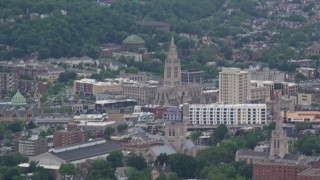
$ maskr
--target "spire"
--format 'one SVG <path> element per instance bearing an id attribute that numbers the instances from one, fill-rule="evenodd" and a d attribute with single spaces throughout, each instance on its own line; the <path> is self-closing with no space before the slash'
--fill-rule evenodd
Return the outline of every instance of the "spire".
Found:
<path id="1" fill-rule="evenodd" d="M 173 35 L 172 34 L 171 40 L 170 47 L 175 46 L 174 39 Z"/>

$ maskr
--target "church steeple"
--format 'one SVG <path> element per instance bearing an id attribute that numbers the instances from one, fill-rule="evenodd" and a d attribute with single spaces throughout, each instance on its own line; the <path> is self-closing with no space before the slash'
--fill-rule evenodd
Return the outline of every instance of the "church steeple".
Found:
<path id="1" fill-rule="evenodd" d="M 174 39 L 172 35 L 171 42 L 169 48 L 168 55 L 167 53 L 167 58 L 165 62 L 164 71 L 164 86 L 170 87 L 174 87 L 182 85 L 181 84 L 181 69 L 180 60 L 179 60 L 176 46 L 174 42 Z"/>
<path id="2" fill-rule="evenodd" d="M 270 158 L 282 158 L 287 154 L 289 153 L 288 140 L 286 133 L 283 129 L 283 123 L 281 119 L 277 119 L 276 122 L 275 130 L 272 131 L 272 136 L 270 142 Z"/>

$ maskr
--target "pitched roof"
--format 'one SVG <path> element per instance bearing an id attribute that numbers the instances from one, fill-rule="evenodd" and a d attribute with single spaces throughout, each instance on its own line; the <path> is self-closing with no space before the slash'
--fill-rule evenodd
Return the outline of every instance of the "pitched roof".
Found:
<path id="1" fill-rule="evenodd" d="M 170 144 L 166 144 L 164 145 L 151 147 L 150 149 L 154 154 L 155 155 L 157 156 L 161 154 L 162 153 L 166 153 L 168 155 L 177 153 L 177 152 L 174 147 Z"/>
<path id="2" fill-rule="evenodd" d="M 133 35 L 128 36 L 127 38 L 123 40 L 123 43 L 144 43 L 145 42 L 142 38 L 138 36 L 133 34 Z"/>
<path id="3" fill-rule="evenodd" d="M 51 153 L 53 154 L 67 162 L 83 159 L 101 155 L 104 155 L 116 150 L 120 150 L 121 148 L 121 146 L 110 141 L 107 142 L 102 144 L 98 144 L 91 146 L 81 148 L 77 149 L 73 149 L 73 150 L 56 153 Z"/>

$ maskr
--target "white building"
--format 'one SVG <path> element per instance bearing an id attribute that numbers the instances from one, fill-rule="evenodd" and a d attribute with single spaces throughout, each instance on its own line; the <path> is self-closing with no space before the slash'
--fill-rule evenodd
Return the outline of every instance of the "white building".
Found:
<path id="1" fill-rule="evenodd" d="M 238 125 L 261 124 L 267 124 L 267 108 L 266 104 L 189 104 L 184 104 L 183 111 L 184 116 L 184 120 L 188 121 L 189 124 L 200 125 L 216 125 L 220 124 L 233 125 Z"/>

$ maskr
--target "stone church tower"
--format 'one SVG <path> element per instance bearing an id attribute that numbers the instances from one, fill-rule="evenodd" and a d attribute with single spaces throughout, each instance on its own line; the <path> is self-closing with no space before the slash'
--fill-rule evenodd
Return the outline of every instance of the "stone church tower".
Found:
<path id="1" fill-rule="evenodd" d="M 167 55 L 167 59 L 165 60 L 164 73 L 164 86 L 167 87 L 176 87 L 181 85 L 181 66 L 180 61 L 178 57 L 176 45 L 175 45 L 173 37 L 172 36 L 171 42 L 169 47 L 169 51 Z"/>
<path id="2" fill-rule="evenodd" d="M 289 153 L 288 146 L 288 139 L 286 135 L 286 133 L 283 129 L 282 120 L 280 119 L 279 118 L 276 122 L 276 126 L 274 131 L 273 129 L 272 136 L 270 142 L 270 159 L 279 158 L 281 158 L 282 159 L 285 155 Z"/>
<path id="3" fill-rule="evenodd" d="M 165 125 L 165 144 L 172 144 L 177 151 L 179 152 L 184 144 L 186 140 L 186 128 L 184 123 L 182 122 L 167 122 Z"/>

